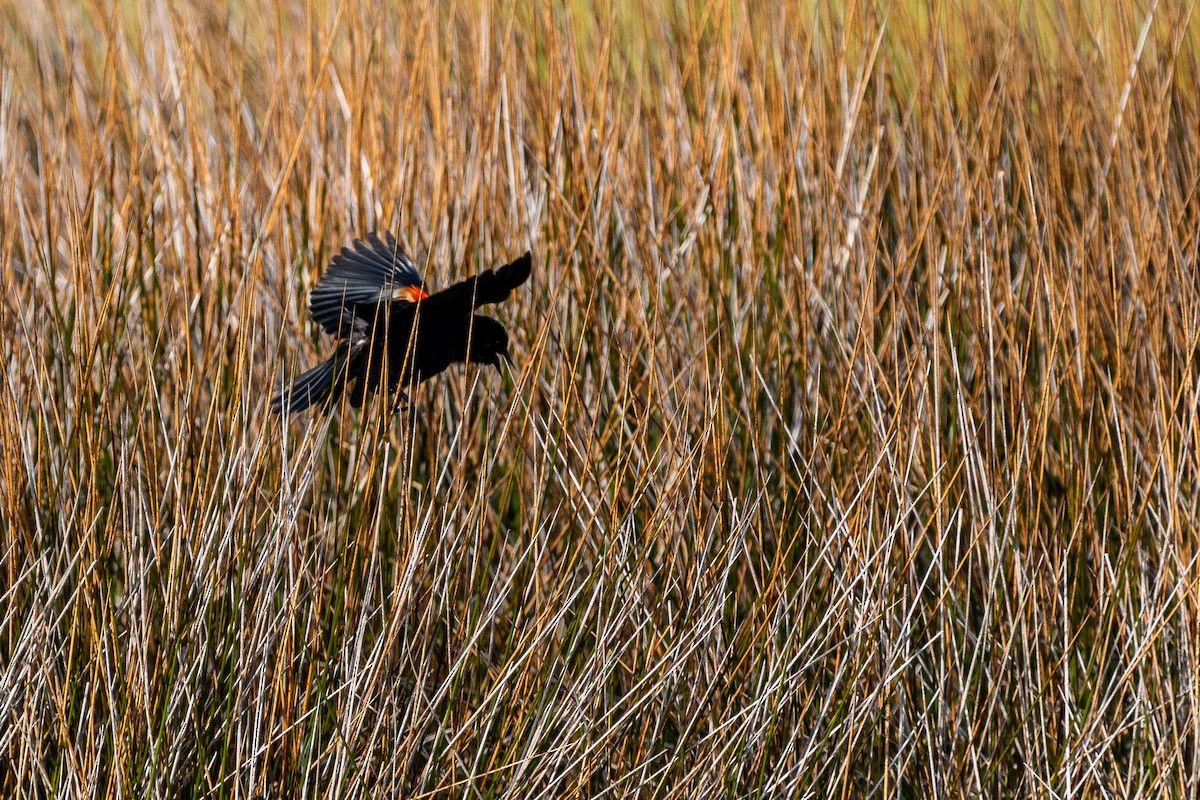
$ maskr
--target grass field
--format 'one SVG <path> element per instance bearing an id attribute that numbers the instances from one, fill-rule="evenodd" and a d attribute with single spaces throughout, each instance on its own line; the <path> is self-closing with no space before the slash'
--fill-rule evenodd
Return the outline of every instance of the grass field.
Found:
<path id="1" fill-rule="evenodd" d="M 0 0 L 0 742 L 0 795 L 7 797 L 1196 797 L 1200 786 L 1200 30 L 1189 3 L 1011 4 L 646 3 L 362 6 L 349 2 L 40 4 Z M 457 368 L 414 391 L 412 410 L 389 418 L 377 407 L 281 421 L 266 409 L 274 385 L 330 351 L 304 304 L 331 255 L 368 230 L 394 231 L 436 288 L 532 249 L 533 279 L 493 313 L 512 330 L 514 370 Z"/>

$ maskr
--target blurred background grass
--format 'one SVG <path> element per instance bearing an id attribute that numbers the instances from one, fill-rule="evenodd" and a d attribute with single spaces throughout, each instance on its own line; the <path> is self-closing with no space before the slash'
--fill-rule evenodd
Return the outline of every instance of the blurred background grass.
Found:
<path id="1" fill-rule="evenodd" d="M 1200 306 L 1196 240 L 1200 159 L 1196 22 L 1189 5 L 1154 3 L 713 3 L 420 4 L 0 3 L 0 444 L 0 788 L 5 796 L 1193 796 L 1198 789 L 1197 514 Z M 459 369 L 418 389 L 412 411 L 390 419 L 378 408 L 282 423 L 266 413 L 273 384 L 329 348 L 305 313 L 306 294 L 338 248 L 374 229 L 395 231 L 436 288 L 532 248 L 534 279 L 495 313 L 513 330 L 515 371 Z"/>

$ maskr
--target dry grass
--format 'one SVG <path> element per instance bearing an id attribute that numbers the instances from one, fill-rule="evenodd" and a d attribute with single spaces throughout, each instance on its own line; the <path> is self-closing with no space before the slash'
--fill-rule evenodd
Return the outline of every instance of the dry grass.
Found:
<path id="1" fill-rule="evenodd" d="M 1197 25 L 1178 3 L 1107 5 L 1105 15 L 1058 7 L 850 8 L 618 3 L 556 10 L 471 4 L 379 10 L 336 1 L 213 10 L 210 3 L 5 3 L 0 11 L 0 521 L 0 793 L 7 797 L 587 797 L 1196 796 L 1200 771 L 1200 526 L 1200 99 Z M 415 392 L 415 411 L 391 419 L 350 411 L 281 424 L 265 407 L 272 384 L 330 347 L 305 314 L 306 293 L 338 247 L 374 228 L 397 232 L 437 287 L 532 248 L 532 284 L 495 313 L 514 329 L 515 372 L 459 368 Z"/>

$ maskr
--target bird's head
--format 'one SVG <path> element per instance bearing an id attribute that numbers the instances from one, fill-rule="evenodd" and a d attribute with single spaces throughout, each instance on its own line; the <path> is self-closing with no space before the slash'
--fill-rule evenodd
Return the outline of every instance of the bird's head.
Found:
<path id="1" fill-rule="evenodd" d="M 503 325 L 490 317 L 475 315 L 470 335 L 469 350 L 467 361 L 471 363 L 492 365 L 499 367 L 501 358 L 511 363 L 508 347 L 509 339 L 507 332 Z"/>

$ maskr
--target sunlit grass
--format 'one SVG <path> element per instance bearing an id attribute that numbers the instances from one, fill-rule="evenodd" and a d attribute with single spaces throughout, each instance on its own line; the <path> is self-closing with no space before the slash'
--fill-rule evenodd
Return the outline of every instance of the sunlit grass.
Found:
<path id="1" fill-rule="evenodd" d="M 0 794 L 7 796 L 434 796 L 459 797 L 1193 796 L 1199 789 L 1197 654 L 1200 359 L 1200 105 L 1195 22 L 1174 4 L 892 6 L 685 4 L 373 6 L 331 2 L 261 7 L 134 3 L 0 7 L 0 529 Z M 494 312 L 512 331 L 513 370 L 457 368 L 414 391 L 412 409 L 391 419 L 378 408 L 282 421 L 266 410 L 274 384 L 330 351 L 305 309 L 307 293 L 337 249 L 373 229 L 394 231 L 436 288 L 532 249 L 533 279 Z"/>

